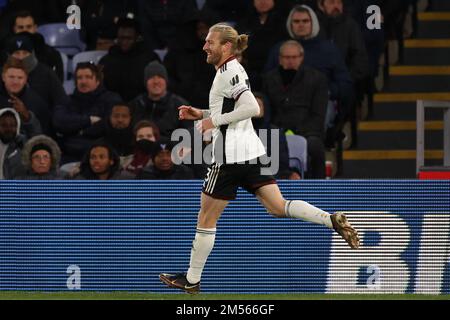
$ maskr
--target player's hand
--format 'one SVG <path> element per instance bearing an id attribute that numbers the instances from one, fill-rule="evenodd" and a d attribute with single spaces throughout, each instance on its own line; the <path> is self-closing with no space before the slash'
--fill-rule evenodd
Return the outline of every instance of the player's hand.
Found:
<path id="1" fill-rule="evenodd" d="M 198 120 L 203 118 L 203 112 L 199 109 L 189 106 L 183 105 L 178 108 L 179 112 L 179 119 L 182 120 Z"/>
<path id="2" fill-rule="evenodd" d="M 211 118 L 207 118 L 197 122 L 196 125 L 196 129 L 202 133 L 203 133 L 214 128 L 215 127 L 213 123 Z"/>

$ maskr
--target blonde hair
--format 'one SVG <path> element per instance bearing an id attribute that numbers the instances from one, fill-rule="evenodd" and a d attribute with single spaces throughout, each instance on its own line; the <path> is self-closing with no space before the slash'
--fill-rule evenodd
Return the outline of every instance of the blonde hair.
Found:
<path id="1" fill-rule="evenodd" d="M 219 23 L 212 26 L 209 30 L 209 32 L 216 32 L 220 34 L 220 38 L 221 44 L 225 44 L 227 42 L 231 43 L 232 53 L 235 54 L 242 53 L 248 46 L 248 35 L 244 34 L 239 35 L 235 29 L 229 25 L 225 23 Z"/>

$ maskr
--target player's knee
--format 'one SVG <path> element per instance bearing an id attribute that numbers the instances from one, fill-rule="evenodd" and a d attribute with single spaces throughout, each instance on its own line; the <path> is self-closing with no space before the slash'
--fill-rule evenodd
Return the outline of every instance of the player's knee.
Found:
<path id="1" fill-rule="evenodd" d="M 285 210 L 285 201 L 279 201 L 281 202 L 272 205 L 268 207 L 266 207 L 268 213 L 273 216 L 277 218 L 284 218 L 286 217 Z"/>

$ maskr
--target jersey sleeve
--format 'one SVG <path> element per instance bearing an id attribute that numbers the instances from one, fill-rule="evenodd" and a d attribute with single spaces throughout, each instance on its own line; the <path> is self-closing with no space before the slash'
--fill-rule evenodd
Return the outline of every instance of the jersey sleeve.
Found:
<path id="1" fill-rule="evenodd" d="M 249 90 L 248 81 L 243 73 L 232 70 L 228 70 L 221 75 L 221 79 L 222 85 L 224 92 L 225 97 L 235 99 L 233 100 L 238 100 L 241 94 L 246 91 Z"/>

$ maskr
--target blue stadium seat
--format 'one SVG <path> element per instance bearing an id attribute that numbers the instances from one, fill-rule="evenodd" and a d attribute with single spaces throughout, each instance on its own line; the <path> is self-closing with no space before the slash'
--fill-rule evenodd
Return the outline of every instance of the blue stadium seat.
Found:
<path id="1" fill-rule="evenodd" d="M 81 52 L 75 55 L 72 60 L 72 71 L 74 71 L 76 67 L 77 64 L 81 62 L 91 62 L 95 64 L 99 64 L 98 63 L 103 56 L 107 54 L 107 51 L 99 50 L 92 50 L 94 51 L 89 51 Z"/>
<path id="2" fill-rule="evenodd" d="M 289 166 L 292 168 L 297 169 L 304 179 L 304 174 L 307 170 L 307 140 L 303 136 L 297 135 L 286 135 L 287 142 L 288 146 L 289 156 Z"/>
<path id="3" fill-rule="evenodd" d="M 62 60 L 63 66 L 63 77 L 64 81 L 67 80 L 68 80 L 68 76 L 69 70 L 68 71 L 69 60 L 66 54 L 59 52 Z"/>
<path id="4" fill-rule="evenodd" d="M 80 52 L 84 51 L 86 47 L 85 43 L 81 41 L 80 36 L 79 30 L 74 29 L 72 30 L 68 29 L 65 23 L 54 23 L 50 24 L 45 24 L 38 27 L 38 32 L 42 34 L 47 44 L 68 55 L 68 56 L 72 56 Z"/>

